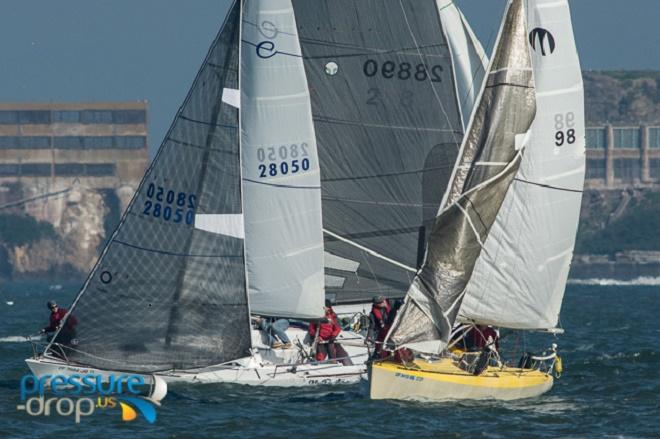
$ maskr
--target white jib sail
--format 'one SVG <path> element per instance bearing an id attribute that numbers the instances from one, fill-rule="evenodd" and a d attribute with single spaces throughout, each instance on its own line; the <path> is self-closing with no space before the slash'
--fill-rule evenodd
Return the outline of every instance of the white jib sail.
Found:
<path id="1" fill-rule="evenodd" d="M 585 168 L 585 139 L 583 89 L 581 72 L 574 39 L 568 3 L 564 0 L 529 0 L 527 15 L 529 43 L 537 91 L 537 111 L 518 174 L 507 195 L 496 220 L 485 243 L 485 248 L 477 262 L 459 313 L 459 320 L 468 320 L 510 328 L 527 329 L 549 329 L 557 325 L 574 246 L 580 210 Z"/>
<path id="2" fill-rule="evenodd" d="M 324 285 L 320 174 L 308 88 L 291 0 L 252 0 L 245 3 L 242 21 L 241 76 L 241 136 L 246 257 L 249 298 L 251 311 L 258 314 L 302 318 L 316 318 L 323 315 Z"/>
<path id="3" fill-rule="evenodd" d="M 443 30 L 448 43 L 451 55 L 457 93 L 457 98 L 464 128 L 466 128 L 479 95 L 488 65 L 488 58 L 481 44 L 473 32 L 464 16 L 452 0 L 437 0 L 437 5 Z"/>

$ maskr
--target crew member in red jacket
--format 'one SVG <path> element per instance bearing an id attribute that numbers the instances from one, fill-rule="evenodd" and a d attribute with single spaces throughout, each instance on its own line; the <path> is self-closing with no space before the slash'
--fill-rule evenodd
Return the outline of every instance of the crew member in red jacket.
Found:
<path id="1" fill-rule="evenodd" d="M 49 325 L 45 327 L 40 331 L 43 333 L 49 333 L 48 341 L 50 341 L 52 337 L 52 333 L 56 332 L 60 327 L 64 318 L 68 311 L 64 308 L 60 308 L 55 301 L 48 301 L 47 305 L 51 312 L 50 316 Z M 68 318 L 58 336 L 57 341 L 59 343 L 66 344 L 70 344 L 75 337 L 75 328 L 77 321 L 75 317 L 71 314 Z"/>
<path id="2" fill-rule="evenodd" d="M 370 325 L 367 338 L 371 341 L 375 341 L 375 345 L 374 358 L 380 358 L 381 356 L 383 342 L 391 326 L 392 320 L 391 318 L 392 308 L 388 300 L 383 296 L 375 296 L 372 301 L 373 303 L 370 315 Z"/>
<path id="3" fill-rule="evenodd" d="M 324 308 L 325 312 L 325 318 L 318 321 L 310 323 L 308 332 L 312 340 L 317 339 L 316 348 L 316 355 L 315 357 L 317 361 L 323 361 L 329 356 L 331 360 L 337 358 L 336 351 L 335 340 L 341 331 L 341 328 L 338 323 L 336 314 L 332 308 L 332 301 L 326 300 Z"/>

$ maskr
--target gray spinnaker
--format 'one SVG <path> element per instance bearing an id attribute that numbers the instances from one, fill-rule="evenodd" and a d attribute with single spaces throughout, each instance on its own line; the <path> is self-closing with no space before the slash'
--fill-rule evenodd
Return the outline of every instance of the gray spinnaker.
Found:
<path id="1" fill-rule="evenodd" d="M 461 148 L 451 181 L 432 231 L 424 263 L 409 290 L 405 302 L 394 323 L 388 337 L 396 346 L 406 346 L 422 352 L 439 353 L 446 345 L 467 284 L 491 227 L 520 164 L 521 156 L 535 112 L 535 95 L 530 56 L 527 47 L 526 16 L 522 0 L 514 0 L 509 3 L 485 84 Z"/>
<path id="2" fill-rule="evenodd" d="M 239 234 L 202 230 L 195 217 L 207 215 L 241 216 L 242 212 L 240 182 L 238 110 L 222 100 L 223 88 L 238 89 L 239 35 L 240 4 L 236 1 L 231 7 L 225 22 L 212 45 L 187 97 L 121 221 L 72 306 L 70 313 L 77 320 L 75 338 L 66 350 L 68 359 L 89 366 L 106 369 L 140 372 L 201 367 L 233 360 L 248 355 L 251 344 L 244 264 L 244 243 Z M 55 341 L 64 342 L 64 334 L 59 333 Z"/>
<path id="3" fill-rule="evenodd" d="M 406 292 L 423 257 L 428 235 L 455 162 L 463 133 L 450 55 L 434 0 L 324 0 L 320 1 L 294 0 L 293 2 L 309 85 L 321 167 L 326 260 L 326 292 L 339 302 L 362 301 L 376 293 L 401 298 Z"/>

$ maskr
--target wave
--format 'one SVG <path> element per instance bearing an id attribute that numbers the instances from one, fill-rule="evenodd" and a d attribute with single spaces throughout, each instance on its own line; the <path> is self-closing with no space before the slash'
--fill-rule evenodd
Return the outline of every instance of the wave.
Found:
<path id="1" fill-rule="evenodd" d="M 569 279 L 567 284 L 578 285 L 586 285 L 609 286 L 660 286 L 660 277 L 649 277 L 644 276 L 629 280 L 601 278 L 581 279 Z"/>
<path id="2" fill-rule="evenodd" d="M 19 343 L 26 342 L 28 341 L 28 337 L 24 336 L 8 336 L 4 337 L 0 337 L 0 343 Z M 38 340 L 42 337 L 31 337 L 32 340 Z"/>

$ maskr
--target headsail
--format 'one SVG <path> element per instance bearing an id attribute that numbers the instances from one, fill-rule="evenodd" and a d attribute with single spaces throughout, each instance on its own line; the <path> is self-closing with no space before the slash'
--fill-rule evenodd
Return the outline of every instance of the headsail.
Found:
<path id="1" fill-rule="evenodd" d="M 485 244 L 485 249 L 477 263 L 459 314 L 459 318 L 505 327 L 526 329 L 553 328 L 557 323 L 573 251 L 580 210 L 585 168 L 585 139 L 583 89 L 581 72 L 573 35 L 569 8 L 567 0 L 528 0 L 528 46 L 531 51 L 537 94 L 537 115 L 531 129 L 531 135 L 518 172 Z"/>
<path id="2" fill-rule="evenodd" d="M 446 39 L 449 45 L 455 78 L 459 107 L 464 128 L 468 124 L 481 89 L 488 65 L 488 59 L 480 42 L 476 37 L 464 16 L 452 0 L 437 0 L 437 5 Z"/>
<path id="3" fill-rule="evenodd" d="M 453 172 L 452 178 L 442 204 L 443 208 L 435 221 L 424 263 L 409 290 L 404 304 L 388 336 L 398 347 L 403 345 L 425 352 L 439 352 L 447 341 L 463 295 L 476 261 L 519 165 L 522 152 L 535 111 L 535 97 L 530 56 L 528 51 L 523 0 L 512 0 L 508 6 L 485 84 L 462 145 L 460 155 Z"/>
<path id="4" fill-rule="evenodd" d="M 339 301 L 362 300 L 375 294 L 402 296 L 408 288 L 423 257 L 429 232 L 451 173 L 463 133 L 458 107 L 451 59 L 435 0 L 293 0 L 312 100 L 312 107 L 321 163 L 326 257 L 327 293 L 334 293 Z"/>
<path id="5" fill-rule="evenodd" d="M 241 60 L 241 148 L 243 160 L 243 190 L 245 211 L 246 257 L 251 311 L 259 314 L 305 318 L 317 318 L 323 315 L 324 287 L 320 173 L 309 94 L 291 0 L 252 0 L 246 2 L 243 17 Z"/>
<path id="6" fill-rule="evenodd" d="M 241 209 L 238 110 L 223 101 L 223 89 L 238 89 L 239 35 L 240 5 L 235 1 L 209 52 L 187 97 L 121 221 L 72 306 L 71 313 L 77 318 L 76 336 L 66 353 L 69 359 L 98 368 L 147 372 L 175 368 L 189 368 L 221 363 L 248 355 L 250 346 L 249 314 L 245 281 L 242 231 L 240 225 Z M 61 332 L 55 341 L 63 341 Z"/>

